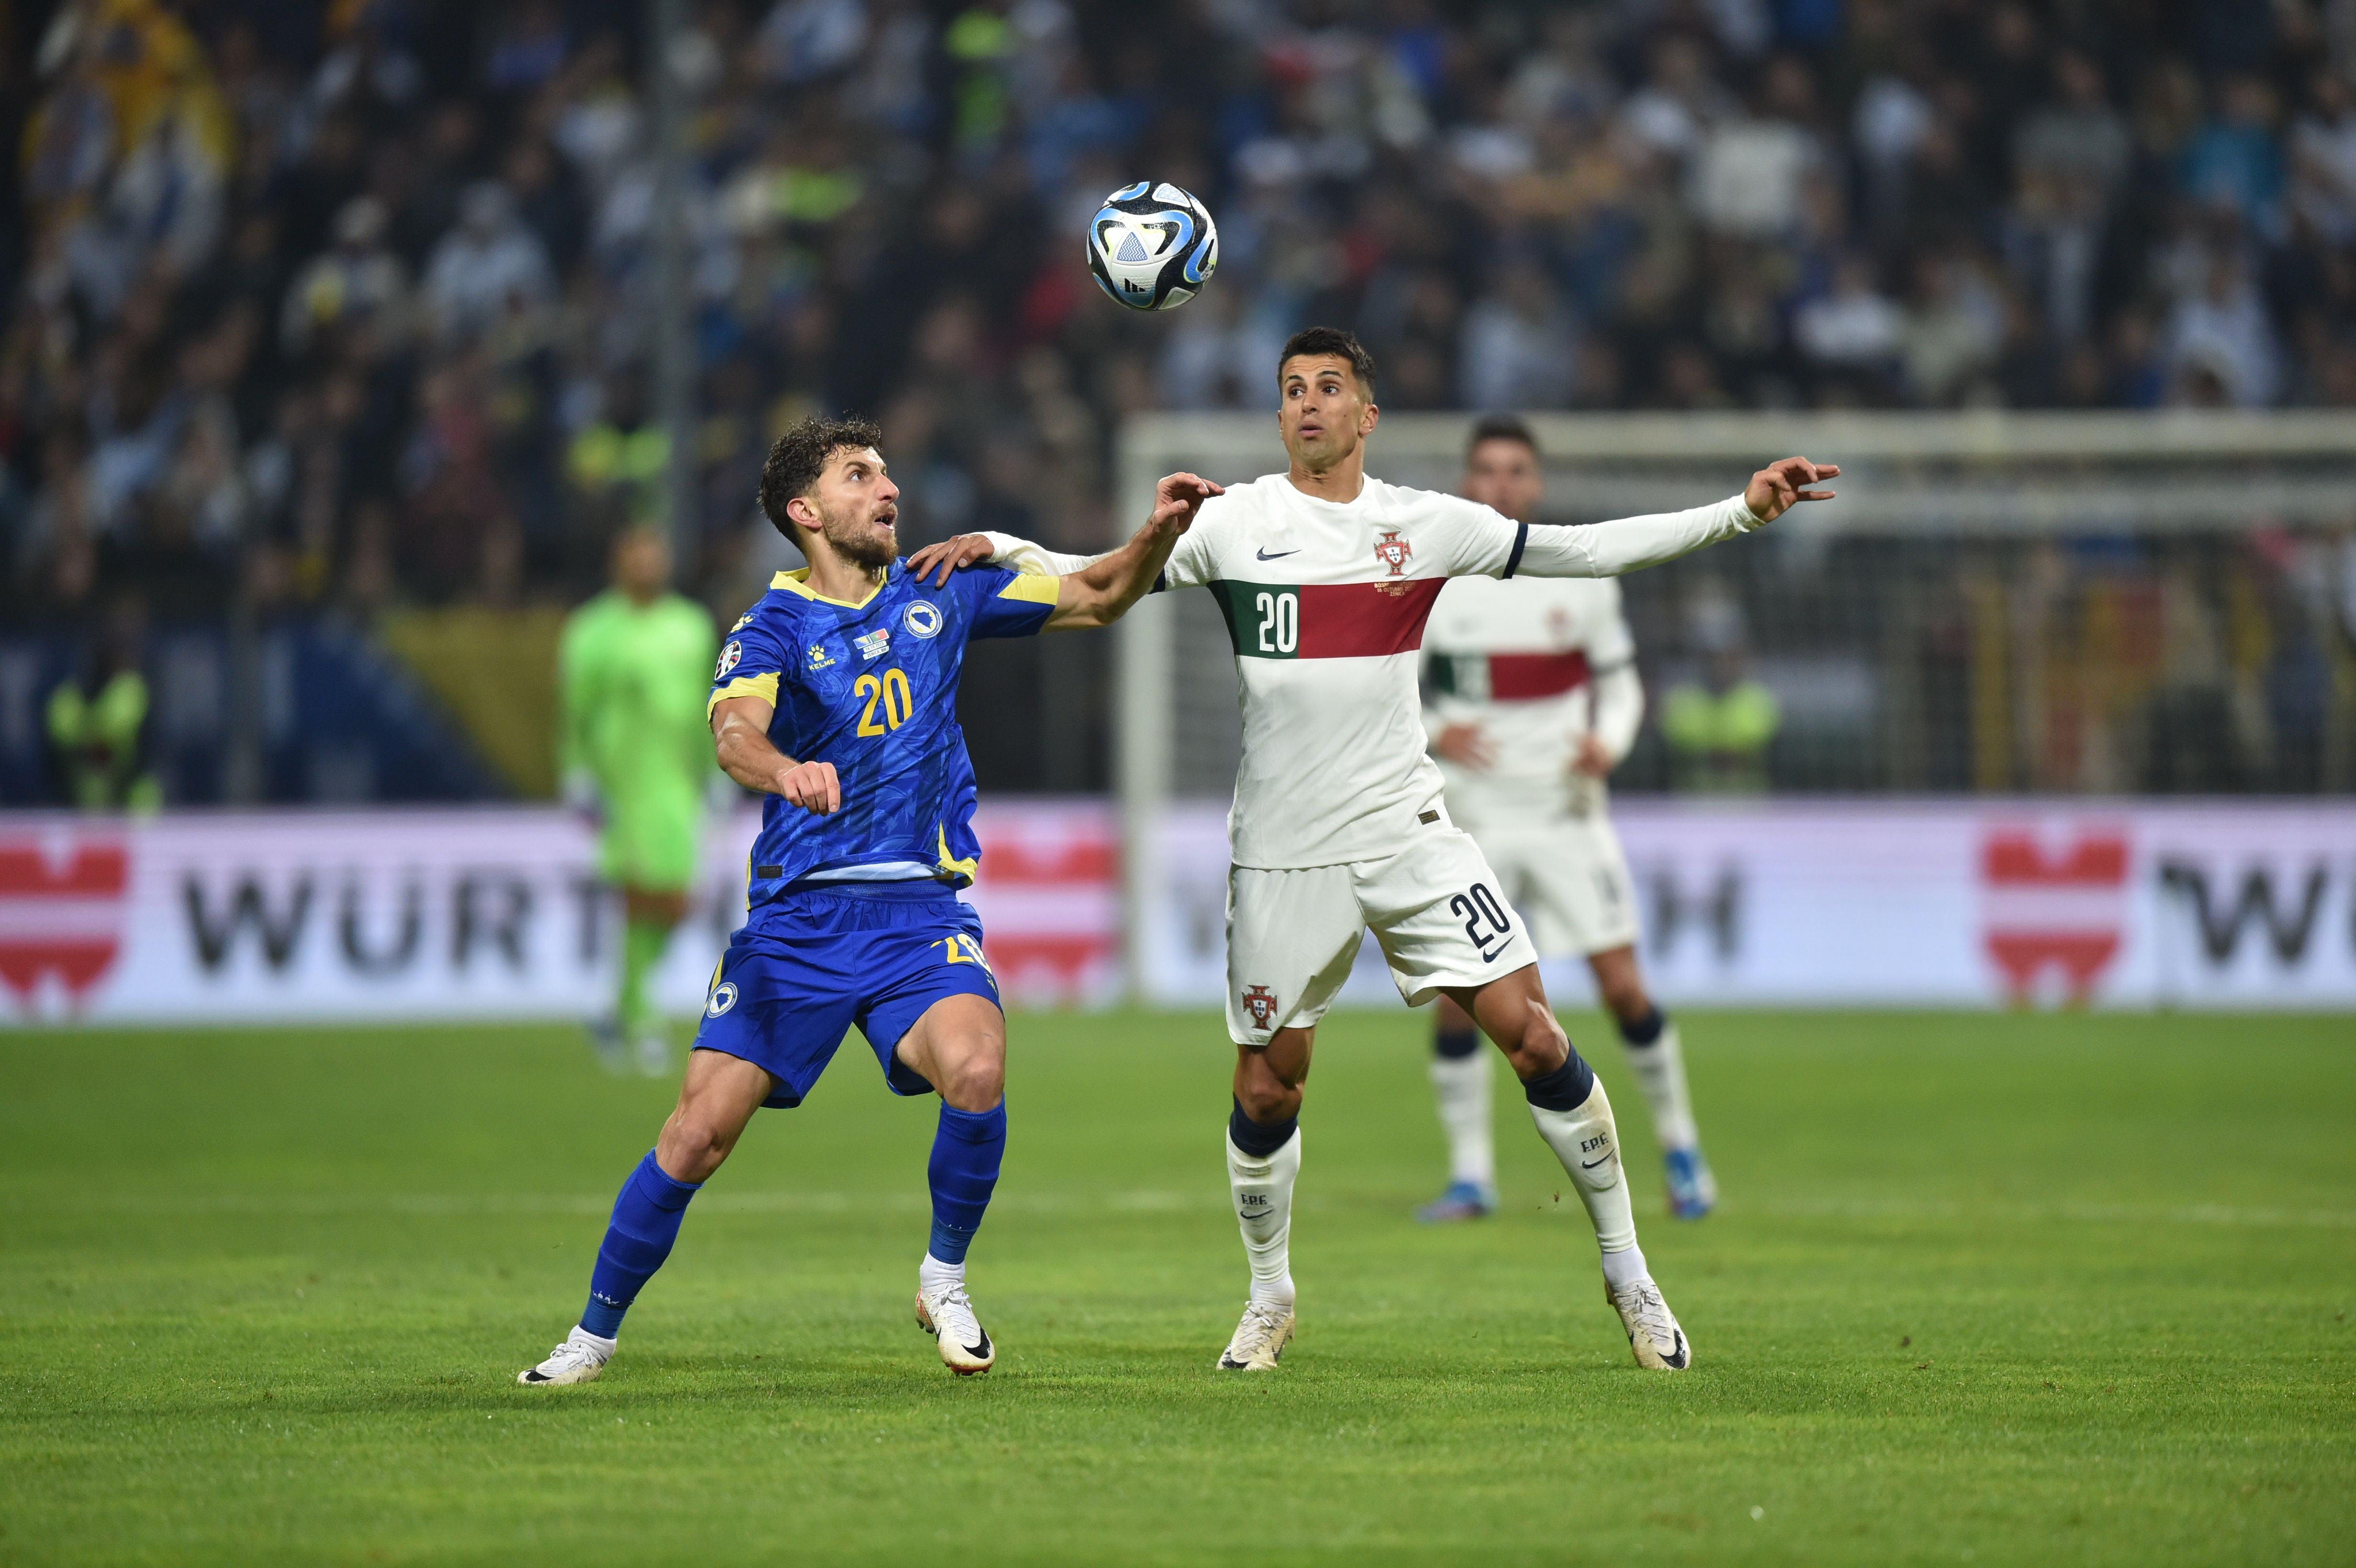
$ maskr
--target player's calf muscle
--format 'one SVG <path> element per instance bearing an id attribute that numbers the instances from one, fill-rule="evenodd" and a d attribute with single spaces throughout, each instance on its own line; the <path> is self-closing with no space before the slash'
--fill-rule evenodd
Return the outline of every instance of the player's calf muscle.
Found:
<path id="1" fill-rule="evenodd" d="M 1569 1042 L 1538 984 L 1535 965 L 1504 976 L 1477 989 L 1452 990 L 1448 993 L 1477 1023 L 1507 1057 L 1517 1076 L 1526 1080 L 1557 1071 L 1569 1060 Z"/>

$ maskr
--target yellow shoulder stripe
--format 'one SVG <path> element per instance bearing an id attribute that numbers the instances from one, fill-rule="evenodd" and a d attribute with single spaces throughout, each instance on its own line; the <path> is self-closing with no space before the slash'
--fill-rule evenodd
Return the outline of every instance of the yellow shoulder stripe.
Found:
<path id="1" fill-rule="evenodd" d="M 707 702 L 707 718 L 720 701 L 749 697 L 758 698 L 776 707 L 779 680 L 777 673 L 739 677 L 724 687 L 713 690 Z"/>
<path id="2" fill-rule="evenodd" d="M 1002 587 L 998 598 L 1041 603 L 1053 607 L 1059 601 L 1061 577 L 1027 574 L 1016 575 Z"/>

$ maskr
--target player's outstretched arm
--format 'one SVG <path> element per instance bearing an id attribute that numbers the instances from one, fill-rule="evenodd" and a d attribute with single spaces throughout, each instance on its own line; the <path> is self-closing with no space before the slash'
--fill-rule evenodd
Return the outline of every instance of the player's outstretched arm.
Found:
<path id="1" fill-rule="evenodd" d="M 1833 500 L 1836 493 L 1813 486 L 1841 473 L 1839 466 L 1793 456 L 1771 464 L 1753 475 L 1742 496 L 1688 510 L 1576 526 L 1530 525 L 1515 573 L 1546 577 L 1612 577 L 1674 560 L 1693 550 L 1762 528 L 1797 503 Z"/>
<path id="2" fill-rule="evenodd" d="M 1223 487 L 1187 472 L 1167 475 L 1157 484 L 1155 508 L 1146 522 L 1125 546 L 1076 571 L 1061 575 L 1058 602 L 1043 629 L 1055 630 L 1099 627 L 1110 624 L 1153 588 L 1179 539 L 1192 525 L 1203 503 L 1224 493 Z"/>
<path id="3" fill-rule="evenodd" d="M 719 764 L 729 776 L 746 788 L 779 795 L 795 805 L 817 815 L 831 814 L 841 807 L 841 789 L 834 764 L 823 762 L 798 762 L 778 751 L 766 736 L 775 706 L 756 697 L 740 697 L 725 699 L 714 705 L 710 720 Z"/>

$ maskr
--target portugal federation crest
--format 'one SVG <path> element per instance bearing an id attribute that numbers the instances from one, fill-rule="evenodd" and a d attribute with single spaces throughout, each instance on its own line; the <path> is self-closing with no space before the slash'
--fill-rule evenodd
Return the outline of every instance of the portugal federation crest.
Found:
<path id="1" fill-rule="evenodd" d="M 1412 552 L 1411 543 L 1400 538 L 1396 529 L 1386 529 L 1376 542 L 1374 551 L 1376 558 L 1387 566 L 1392 578 L 1402 577 Z"/>
<path id="2" fill-rule="evenodd" d="M 1240 998 L 1244 1007 L 1251 1016 L 1257 1028 L 1267 1029 L 1271 1027 L 1276 1015 L 1278 998 L 1269 987 L 1263 985 L 1251 985 L 1243 989 Z"/>

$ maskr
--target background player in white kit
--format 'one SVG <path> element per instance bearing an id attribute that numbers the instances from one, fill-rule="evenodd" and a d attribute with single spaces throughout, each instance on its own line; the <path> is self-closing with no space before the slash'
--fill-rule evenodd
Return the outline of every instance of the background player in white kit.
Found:
<path id="1" fill-rule="evenodd" d="M 1716 1187 L 1700 1148 L 1676 1030 L 1648 995 L 1636 963 L 1637 912 L 1625 856 L 1607 814 L 1605 779 L 1634 743 L 1644 699 L 1616 579 L 1463 579 L 1442 591 L 1425 631 L 1425 725 L 1444 781 L 1450 816 L 1472 835 L 1543 957 L 1586 956 L 1602 1003 L 1614 1017 L 1663 1151 L 1669 1211 L 1679 1219 L 1699 1219 L 1715 1205 Z M 1448 1189 L 1419 1216 L 1433 1222 L 1479 1218 L 1495 1208 L 1491 1066 L 1470 1017 L 1445 995 L 1438 1004 L 1431 1076 L 1451 1152 Z M 1499 414 L 1480 421 L 1469 438 L 1462 495 L 1519 522 L 1536 521 L 1544 488 L 1536 440 L 1523 421 Z"/>
<path id="2" fill-rule="evenodd" d="M 1165 568 L 1166 585 L 1210 588 L 1227 619 L 1240 689 L 1244 739 L 1230 825 L 1227 1026 L 1238 1050 L 1226 1158 L 1253 1281 L 1246 1312 L 1217 1364 L 1233 1370 L 1272 1370 L 1293 1334 L 1295 1290 L 1289 1264 L 1290 1216 L 1301 1146 L 1298 1119 L 1317 1024 L 1347 976 L 1364 933 L 1371 928 L 1409 1006 L 1452 996 L 1515 1067 L 1539 1133 L 1564 1166 L 1595 1227 L 1606 1291 L 1640 1366 L 1673 1371 L 1689 1365 L 1690 1349 L 1639 1250 L 1609 1099 L 1547 1005 L 1532 947 L 1472 839 L 1447 820 L 1440 776 L 1427 754 L 1417 688 L 1423 623 L 1447 578 L 1466 575 L 1607 576 L 1661 562 L 1762 526 L 1797 501 L 1831 498 L 1810 485 L 1839 471 L 1792 457 L 1757 473 L 1742 495 L 1693 510 L 1576 528 L 1517 523 L 1472 501 L 1387 485 L 1364 475 L 1365 442 L 1378 420 L 1371 357 L 1349 333 L 1316 327 L 1294 335 L 1279 357 L 1279 430 L 1290 466 L 1207 501 Z M 954 538 L 911 558 L 913 576 L 981 560 L 1055 573 L 1086 566 L 1019 539 L 988 535 Z"/>

